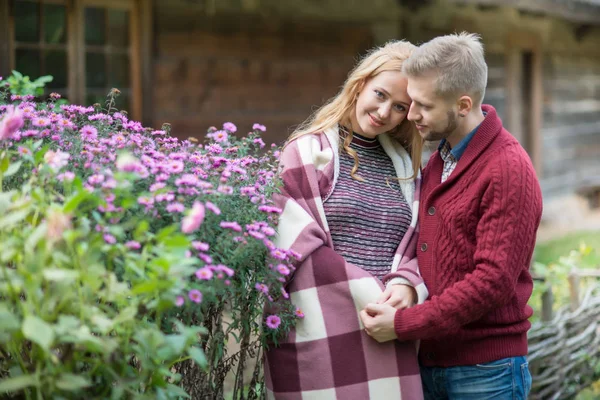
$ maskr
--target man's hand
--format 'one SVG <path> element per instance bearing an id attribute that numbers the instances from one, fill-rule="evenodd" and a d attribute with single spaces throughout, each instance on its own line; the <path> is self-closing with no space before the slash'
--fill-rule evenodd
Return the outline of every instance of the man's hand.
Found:
<path id="1" fill-rule="evenodd" d="M 394 328 L 394 320 L 396 309 L 388 304 L 376 304 L 370 303 L 359 313 L 366 332 L 373 338 L 379 342 L 384 342 L 396 339 L 396 336 Z"/>
<path id="2" fill-rule="evenodd" d="M 411 286 L 403 284 L 397 284 L 389 287 L 382 293 L 377 301 L 377 304 L 386 304 L 391 306 L 397 309 L 405 309 L 411 307 L 415 305 L 417 300 L 417 294 L 415 289 Z"/>

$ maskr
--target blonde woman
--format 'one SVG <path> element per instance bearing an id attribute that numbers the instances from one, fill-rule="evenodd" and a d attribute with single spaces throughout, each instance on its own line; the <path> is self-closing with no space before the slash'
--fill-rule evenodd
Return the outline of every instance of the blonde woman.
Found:
<path id="1" fill-rule="evenodd" d="M 406 117 L 412 101 L 406 91 L 407 82 L 401 67 L 416 46 L 404 41 L 396 41 L 370 51 L 351 71 L 341 91 L 295 131 L 282 151 L 281 163 L 282 190 L 275 200 L 283 210 L 278 229 L 278 246 L 301 254 L 287 288 L 293 302 L 305 315 L 283 343 L 267 351 L 265 370 L 268 398 L 285 399 L 422 399 L 422 392 L 415 342 L 398 342 L 378 343 L 367 335 L 360 321 L 359 312 L 370 302 L 378 301 L 402 309 L 424 301 L 428 294 L 416 265 L 416 228 L 418 209 L 422 140 Z"/>

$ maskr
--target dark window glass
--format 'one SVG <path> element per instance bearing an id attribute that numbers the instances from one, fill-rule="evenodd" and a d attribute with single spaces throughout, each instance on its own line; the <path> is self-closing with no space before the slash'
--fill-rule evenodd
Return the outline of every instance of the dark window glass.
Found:
<path id="1" fill-rule="evenodd" d="M 110 78 L 109 82 L 110 86 L 115 87 L 119 89 L 124 89 L 130 87 L 129 76 L 129 56 L 124 54 L 111 54 Z"/>
<path id="2" fill-rule="evenodd" d="M 16 52 L 16 70 L 25 76 L 29 76 L 31 80 L 37 79 L 41 74 L 41 59 L 39 50 L 17 49 Z"/>
<path id="3" fill-rule="evenodd" d="M 91 45 L 104 45 L 106 41 L 105 37 L 106 25 L 106 14 L 105 9 L 89 7 L 85 9 L 85 43 Z"/>
<path id="4" fill-rule="evenodd" d="M 96 53 L 88 52 L 86 55 L 86 63 L 85 67 L 86 81 L 86 87 L 97 88 L 105 88 L 107 83 L 106 74 L 106 68 L 105 55 L 101 53 Z"/>
<path id="5" fill-rule="evenodd" d="M 52 51 L 47 51 L 45 57 L 45 62 L 46 74 L 52 75 L 54 77 L 53 81 L 46 85 L 50 88 L 66 88 L 68 84 L 68 74 L 67 55 L 65 50 L 54 50 Z"/>
<path id="6" fill-rule="evenodd" d="M 44 37 L 45 42 L 54 44 L 66 42 L 66 10 L 64 6 L 52 4 L 43 4 L 43 11 Z"/>
<path id="7" fill-rule="evenodd" d="M 23 1 L 17 1 L 15 4 L 14 14 L 15 12 L 15 37 L 17 42 L 39 42 L 40 38 L 39 33 L 39 5 L 35 3 Z"/>
<path id="8" fill-rule="evenodd" d="M 110 9 L 108 13 L 109 28 L 108 33 L 109 39 L 108 41 L 110 45 L 123 48 L 129 46 L 129 12 L 127 11 Z"/>

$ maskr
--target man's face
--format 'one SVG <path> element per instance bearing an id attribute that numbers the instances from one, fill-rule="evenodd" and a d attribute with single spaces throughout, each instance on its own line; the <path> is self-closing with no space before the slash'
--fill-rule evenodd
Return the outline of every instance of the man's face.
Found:
<path id="1" fill-rule="evenodd" d="M 427 141 L 435 141 L 446 139 L 455 132 L 458 126 L 457 111 L 454 102 L 437 94 L 435 90 L 435 74 L 427 74 L 427 75 L 416 77 L 409 77 L 408 82 L 407 91 L 412 100 L 412 103 L 407 118 L 415 123 L 418 130 L 422 138 Z"/>

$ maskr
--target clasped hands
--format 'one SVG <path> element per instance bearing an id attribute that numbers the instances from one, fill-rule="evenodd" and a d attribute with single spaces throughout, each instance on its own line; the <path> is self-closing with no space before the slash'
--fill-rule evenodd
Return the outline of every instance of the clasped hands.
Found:
<path id="1" fill-rule="evenodd" d="M 369 303 L 360 313 L 360 317 L 368 335 L 379 342 L 384 342 L 396 339 L 394 327 L 394 321 L 396 310 L 409 308 L 416 304 L 417 296 L 415 289 L 411 286 L 403 284 L 397 284 L 389 287 L 381 294 L 376 303 Z"/>

